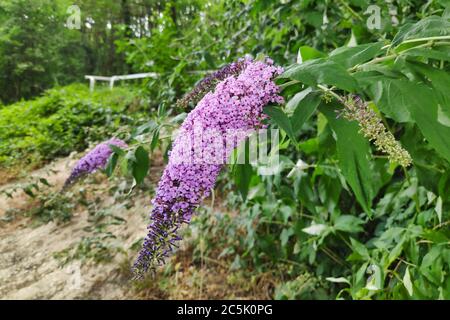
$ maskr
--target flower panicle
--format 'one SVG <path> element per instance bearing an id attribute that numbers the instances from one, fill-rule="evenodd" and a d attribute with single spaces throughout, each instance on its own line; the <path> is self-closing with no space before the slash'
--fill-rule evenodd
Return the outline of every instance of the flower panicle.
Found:
<path id="1" fill-rule="evenodd" d="M 273 78 L 281 73 L 283 69 L 273 66 L 272 60 L 258 61 L 247 59 L 238 61 L 236 67 L 230 68 L 235 72 L 242 67 L 240 74 L 228 76 L 217 84 L 213 91 L 206 93 L 196 106 L 188 115 L 181 126 L 180 131 L 173 143 L 169 156 L 169 161 L 158 184 L 155 197 L 152 202 L 153 208 L 150 215 L 151 223 L 148 228 L 148 233 L 143 243 L 142 248 L 133 267 L 135 278 L 140 279 L 148 272 L 155 271 L 157 267 L 164 263 L 165 258 L 173 251 L 180 239 L 178 232 L 182 225 L 190 222 L 192 216 L 203 199 L 208 197 L 225 162 L 211 163 L 207 159 L 227 159 L 231 154 L 234 148 L 234 144 L 227 145 L 222 152 L 213 147 L 218 140 L 223 142 L 224 136 L 228 130 L 246 132 L 257 127 L 261 127 L 264 118 L 263 107 L 269 103 L 282 103 L 282 97 L 278 95 L 280 88 L 273 82 Z M 188 142 L 196 140 L 202 155 L 191 162 L 189 158 L 190 147 Z M 214 81 L 229 74 L 229 70 L 220 70 L 220 75 L 216 74 Z M 198 128 L 203 132 L 212 131 L 218 133 L 214 135 L 205 134 L 197 135 Z M 236 138 L 236 145 L 247 137 L 243 134 Z"/>
<path id="2" fill-rule="evenodd" d="M 75 167 L 73 168 L 69 177 L 64 183 L 63 190 L 67 188 L 71 185 L 81 177 L 87 174 L 94 172 L 99 169 L 104 169 L 110 156 L 113 152 L 110 147 L 110 144 L 123 149 L 128 147 L 125 142 L 117 138 L 112 138 L 109 140 L 101 143 L 96 146 L 76 163 Z"/>
<path id="3" fill-rule="evenodd" d="M 412 159 L 408 151 L 404 149 L 391 132 L 387 130 L 379 116 L 358 96 L 351 96 L 347 98 L 345 105 L 345 109 L 339 114 L 349 121 L 357 121 L 360 127 L 360 132 L 376 146 L 377 150 L 387 154 L 390 161 L 402 165 L 403 167 L 407 167 L 411 165 Z"/>

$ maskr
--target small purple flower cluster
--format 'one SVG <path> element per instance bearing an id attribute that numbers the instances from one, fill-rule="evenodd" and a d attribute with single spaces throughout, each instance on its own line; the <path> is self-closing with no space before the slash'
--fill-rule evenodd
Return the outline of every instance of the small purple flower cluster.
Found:
<path id="1" fill-rule="evenodd" d="M 171 253 L 177 241 L 182 240 L 177 233 L 180 227 L 185 223 L 189 223 L 194 212 L 202 200 L 210 194 L 223 165 L 188 160 L 184 162 L 179 160 L 185 150 L 185 139 L 198 140 L 203 153 L 202 157 L 216 157 L 216 148 L 209 148 L 213 138 L 216 142 L 218 137 L 203 136 L 194 128 L 199 127 L 203 130 L 213 130 L 220 135 L 225 135 L 227 131 L 233 130 L 244 131 L 263 127 L 262 121 L 264 118 L 263 107 L 269 103 L 283 103 L 283 98 L 278 95 L 280 89 L 273 81 L 274 77 L 282 73 L 282 68 L 274 66 L 272 60 L 256 61 L 247 58 L 239 61 L 242 71 L 237 75 L 229 76 L 218 84 L 214 92 L 208 92 L 201 100 L 196 107 L 187 117 L 181 127 L 181 131 L 175 140 L 170 155 L 168 164 L 159 183 L 156 195 L 152 202 L 154 206 L 151 215 L 152 222 L 148 227 L 148 234 L 144 241 L 143 246 L 133 267 L 136 278 L 141 278 L 147 271 L 155 271 L 156 267 L 164 263 L 164 259 Z M 223 141 L 224 152 L 220 156 L 229 157 L 235 146 L 245 139 L 246 135 L 239 135 L 234 144 L 227 144 Z M 193 158 L 192 154 L 185 158 Z"/>
<path id="2" fill-rule="evenodd" d="M 217 83 L 223 80 L 232 75 L 238 75 L 242 71 L 246 64 L 246 59 L 240 59 L 237 61 L 226 65 L 220 69 L 202 79 L 194 88 L 193 90 L 177 101 L 177 105 L 184 108 L 188 107 L 190 102 L 195 105 L 207 92 L 212 90 Z"/>
<path id="3" fill-rule="evenodd" d="M 119 139 L 115 138 L 112 138 L 109 140 L 99 144 L 93 149 L 83 157 L 79 160 L 73 169 L 68 179 L 65 181 L 64 188 L 66 188 L 77 180 L 77 179 L 86 174 L 92 173 L 98 169 L 103 169 L 106 165 L 109 158 L 113 151 L 111 150 L 110 145 L 113 145 L 118 147 L 124 149 L 128 147 L 126 143 Z"/>

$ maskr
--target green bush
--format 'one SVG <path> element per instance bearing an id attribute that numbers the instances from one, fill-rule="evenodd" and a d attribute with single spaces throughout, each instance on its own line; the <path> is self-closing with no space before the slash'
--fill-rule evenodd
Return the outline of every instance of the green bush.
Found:
<path id="1" fill-rule="evenodd" d="M 135 112 L 140 109 L 142 102 L 137 96 L 136 92 L 127 88 L 118 87 L 112 91 L 100 88 L 91 93 L 85 85 L 76 84 L 65 87 L 57 88 L 48 91 L 41 97 L 31 101 L 22 101 L 15 104 L 0 108 L 0 167 L 10 167 L 16 165 L 20 162 L 21 166 L 33 166 L 60 156 L 65 156 L 74 151 L 80 151 L 88 147 L 89 142 L 102 140 L 116 132 L 118 128 L 131 123 L 139 114 Z"/>
<path id="2" fill-rule="evenodd" d="M 281 128 L 280 163 L 273 176 L 260 176 L 256 174 L 259 165 L 236 167 L 234 184 L 231 175 L 224 174 L 214 198 L 227 198 L 227 214 L 214 214 L 204 206 L 191 226 L 198 238 L 194 239 L 194 255 L 214 255 L 234 261 L 230 266 L 231 270 L 277 273 L 285 282 L 277 287 L 274 297 L 281 299 L 310 297 L 309 292 L 320 293 L 312 298 L 377 299 L 450 299 L 450 175 L 450 111 L 449 107 L 450 15 L 448 9 L 439 16 L 435 15 L 402 25 L 390 41 L 383 39 L 377 42 L 365 41 L 362 45 L 342 46 L 330 52 L 300 44 L 298 62 L 285 67 L 285 72 L 278 80 L 288 104 L 280 107 L 268 106 L 265 111 L 270 117 L 271 128 Z M 354 104 L 359 96 L 365 103 Z"/>
<path id="3" fill-rule="evenodd" d="M 316 59 L 307 54 L 315 49 L 304 46 L 299 50 L 303 61 L 289 66 L 279 80 L 287 103 L 285 107 L 268 106 L 265 112 L 271 116 L 270 123 L 284 131 L 280 144 L 280 163 L 274 176 L 258 176 L 251 166 L 242 165 L 243 170 L 236 170 L 236 183 L 243 196 L 244 202 L 231 191 L 228 196 L 230 204 L 234 204 L 240 215 L 223 227 L 226 252 L 234 254 L 240 268 L 250 265 L 255 269 L 265 271 L 286 262 L 307 270 L 316 278 L 329 281 L 332 285 L 328 293 L 330 297 L 361 299 L 450 299 L 450 240 L 449 218 L 450 214 L 450 168 L 449 83 L 450 21 L 447 14 L 431 16 L 401 28 L 390 44 L 379 42 L 339 48 Z M 210 218 L 203 224 L 206 231 L 212 223 Z M 298 268 L 289 274 L 295 279 L 299 272 Z M 366 102 L 355 104 L 357 95 Z M 413 164 L 408 165 L 408 152 Z M 393 139 L 401 142 L 396 146 Z"/>

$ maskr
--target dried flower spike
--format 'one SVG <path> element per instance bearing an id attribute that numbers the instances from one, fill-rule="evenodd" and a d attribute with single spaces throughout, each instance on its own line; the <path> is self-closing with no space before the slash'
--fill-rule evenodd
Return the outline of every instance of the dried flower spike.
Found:
<path id="1" fill-rule="evenodd" d="M 377 149 L 378 150 L 387 154 L 390 161 L 401 165 L 405 167 L 411 166 L 412 160 L 410 154 L 405 150 L 395 138 L 391 132 L 386 129 L 379 116 L 358 96 L 353 96 L 348 98 L 345 104 L 345 108 L 342 113 L 342 116 L 348 120 L 358 122 L 360 127 L 360 132 L 362 132 L 364 136 L 374 143 Z"/>
<path id="2" fill-rule="evenodd" d="M 185 109 L 191 101 L 191 103 L 195 104 L 208 92 L 214 89 L 217 83 L 225 79 L 230 76 L 235 75 L 239 75 L 240 73 L 247 64 L 248 58 L 242 58 L 235 62 L 226 65 L 213 73 L 208 75 L 204 78 L 193 88 L 191 92 L 187 93 L 184 97 L 177 101 L 177 105 Z"/>

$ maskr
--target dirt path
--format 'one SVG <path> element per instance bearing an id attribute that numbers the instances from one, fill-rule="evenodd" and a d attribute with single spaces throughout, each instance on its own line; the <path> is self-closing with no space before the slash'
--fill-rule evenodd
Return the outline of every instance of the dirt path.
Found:
<path id="1" fill-rule="evenodd" d="M 30 174 L 28 179 L 22 179 L 10 182 L 6 184 L 0 184 L 0 192 L 18 185 L 25 184 L 33 177 L 37 177 L 45 179 L 56 188 L 61 187 L 67 177 L 71 167 L 76 163 L 76 159 L 69 157 L 56 160 L 48 165 L 31 173 Z M 13 194 L 13 198 L 12 199 L 3 194 L 0 193 L 0 216 L 4 215 L 7 210 L 12 208 L 21 209 L 25 208 L 26 205 L 29 205 L 29 197 L 21 190 L 19 190 Z"/>
<path id="2" fill-rule="evenodd" d="M 62 224 L 52 222 L 34 226 L 35 220 L 19 215 L 5 222 L 8 209 L 27 210 L 39 205 L 22 191 L 15 192 L 12 199 L 2 195 L 1 191 L 27 181 L 16 181 L 0 186 L 0 299 L 199 299 L 225 299 L 229 298 L 248 299 L 266 299 L 273 286 L 272 280 L 264 275 L 255 280 L 244 271 L 235 273 L 230 271 L 228 266 L 232 261 L 226 262 L 206 257 L 200 261 L 193 261 L 192 249 L 187 241 L 182 241 L 180 250 L 172 257 L 169 269 L 161 268 L 157 278 L 151 278 L 136 286 L 130 280 L 130 263 L 134 260 L 136 242 L 144 236 L 146 231 L 147 215 L 150 210 L 150 191 L 133 192 L 134 196 L 125 200 L 119 197 L 108 187 L 115 186 L 120 187 L 120 183 L 108 182 L 102 174 L 98 173 L 92 177 L 91 183 L 80 183 L 72 188 L 73 194 L 83 189 L 89 203 L 95 207 L 89 212 L 89 206 L 81 205 L 76 206 L 70 221 Z M 49 190 L 59 190 L 63 184 L 76 160 L 69 158 L 60 159 L 45 167 L 31 173 L 30 177 L 46 178 L 52 186 Z M 96 234 L 92 230 L 92 219 L 101 212 L 108 217 L 119 216 L 123 223 L 109 225 L 107 231 L 116 238 L 101 239 L 88 248 L 89 241 L 95 241 Z M 112 261 L 99 263 L 92 258 L 92 251 L 106 243 L 112 249 Z M 162 156 L 152 160 L 152 167 L 149 176 L 149 184 L 156 185 L 163 167 Z M 72 257 L 63 265 L 64 257 Z M 100 236 L 106 235 L 105 231 L 101 231 Z M 80 247 L 85 239 L 85 245 Z"/>
<path id="3" fill-rule="evenodd" d="M 62 266 L 60 261 L 54 257 L 55 253 L 76 247 L 83 237 L 88 237 L 89 233 L 84 229 L 89 226 L 88 218 L 89 213 L 85 210 L 76 210 L 70 222 L 60 225 L 52 222 L 31 228 L 29 218 L 19 217 L 9 223 L 0 223 L 0 299 L 71 299 L 76 298 L 87 299 L 110 299 L 125 298 L 129 293 L 130 284 L 122 269 L 126 258 L 124 254 L 116 254 L 112 262 L 99 264 L 91 262 L 82 263 L 78 260 L 69 261 L 66 265 Z M 114 204 L 114 199 L 109 196 L 107 192 L 101 193 L 102 205 L 113 211 L 115 215 L 120 216 L 126 223 L 107 229 L 117 237 L 112 244 L 119 246 L 126 252 L 133 243 L 141 237 L 145 231 L 145 214 L 148 210 L 148 198 L 134 199 L 133 209 L 129 210 L 120 204 Z M 32 173 L 32 175 L 45 178 L 56 188 L 60 188 L 68 175 L 71 167 L 75 160 L 68 158 L 57 161 L 43 168 Z M 0 219 L 8 209 L 24 209 L 34 205 L 32 200 L 21 191 L 17 191 L 12 199 L 0 194 Z M 0 187 L 1 191 L 19 182 L 15 182 Z"/>

